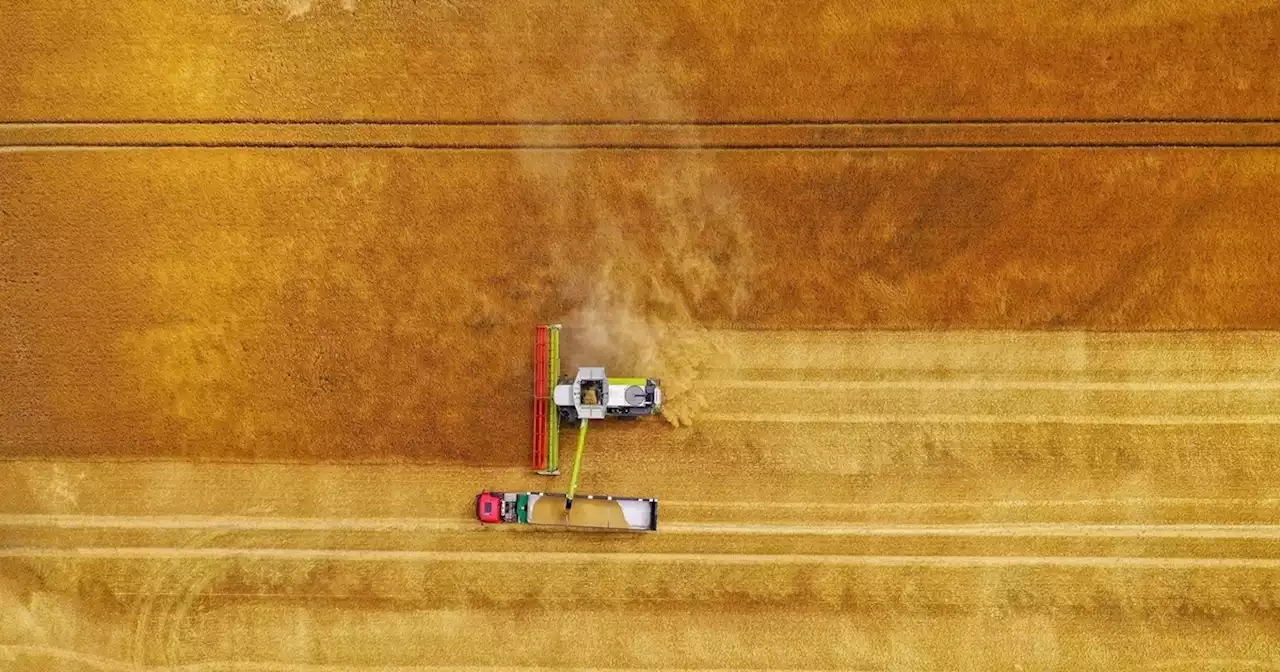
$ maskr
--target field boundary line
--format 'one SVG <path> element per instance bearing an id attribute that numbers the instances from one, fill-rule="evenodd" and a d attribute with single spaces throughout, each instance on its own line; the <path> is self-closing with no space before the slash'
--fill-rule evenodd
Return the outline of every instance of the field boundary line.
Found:
<path id="1" fill-rule="evenodd" d="M 71 119 L 43 118 L 18 118 L 0 121 L 0 127 L 46 126 L 67 127 L 112 125 L 121 126 L 157 125 L 260 126 L 377 126 L 400 127 L 430 126 L 447 127 L 663 127 L 686 128 L 742 127 L 811 127 L 824 128 L 846 126 L 1029 126 L 1035 127 L 1071 125 L 1102 126 L 1153 126 L 1226 125 L 1259 126 L 1280 124 L 1280 117 L 1056 117 L 884 118 L 853 118 L 695 119 L 435 119 L 335 118 L 229 117 L 159 117 Z"/>
<path id="2" fill-rule="evenodd" d="M 350 120 L 313 121 L 225 120 L 82 121 L 70 124 L 52 121 L 0 122 L 0 145 L 24 151 L 46 148 L 259 148 L 491 150 L 549 149 L 554 150 L 853 150 L 938 149 L 1272 148 L 1280 147 L 1280 124 L 1273 121 L 1064 121 L 1060 123 L 904 121 L 897 122 L 683 123 L 601 123 L 581 122 L 507 123 L 492 121 L 457 122 Z"/>
<path id="3" fill-rule="evenodd" d="M 1280 142 L 1266 143 L 1126 143 L 982 144 L 916 144 L 839 145 L 663 144 L 559 144 L 537 145 L 509 144 L 478 145 L 354 142 L 345 143 L 265 142 L 158 142 L 104 143 L 51 144 L 0 144 L 0 154 L 54 152 L 202 150 L 248 149 L 281 151 L 348 150 L 390 151 L 479 152 L 577 152 L 588 151 L 611 152 L 741 152 L 764 151 L 787 152 L 864 152 L 901 151 L 905 152 L 1067 150 L 1091 151 L 1108 150 L 1182 150 L 1187 151 L 1267 149 L 1280 149 Z"/>

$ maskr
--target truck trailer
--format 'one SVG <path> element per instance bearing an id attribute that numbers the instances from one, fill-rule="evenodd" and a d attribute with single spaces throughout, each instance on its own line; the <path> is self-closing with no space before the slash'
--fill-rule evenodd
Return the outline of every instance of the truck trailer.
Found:
<path id="1" fill-rule="evenodd" d="M 657 499 L 638 498 L 597 495 L 575 495 L 573 508 L 566 508 L 567 495 L 562 493 L 524 492 L 525 493 L 483 492 L 476 497 L 477 518 L 482 522 L 491 524 L 512 523 L 538 526 L 598 530 L 645 532 L 657 530 Z"/>

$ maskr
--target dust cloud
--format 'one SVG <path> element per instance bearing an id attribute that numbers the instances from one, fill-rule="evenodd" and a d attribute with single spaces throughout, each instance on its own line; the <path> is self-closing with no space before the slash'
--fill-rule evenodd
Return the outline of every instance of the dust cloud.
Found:
<path id="1" fill-rule="evenodd" d="M 281 5 L 286 10 L 288 19 L 296 19 L 301 18 L 312 12 L 319 0 L 276 0 L 277 4 Z M 338 0 L 338 3 L 342 9 L 349 13 L 355 12 L 357 5 L 357 0 Z"/>
<path id="2" fill-rule="evenodd" d="M 604 365 L 611 375 L 661 378 L 665 396 L 664 415 L 673 426 L 689 426 L 707 403 L 697 384 L 708 370 L 732 367 L 735 359 L 714 328 L 733 321 L 747 302 L 755 267 L 750 228 L 740 207 L 734 176 L 719 163 L 721 154 L 696 152 L 603 154 L 586 151 L 521 152 L 518 159 L 527 177 L 543 185 L 548 217 L 578 226 L 585 234 L 555 258 L 575 260 L 554 291 L 573 308 L 562 320 L 562 359 L 568 373 L 583 365 Z M 558 72 L 568 90 L 583 72 L 619 72 L 645 95 L 628 99 L 631 119 L 697 120 L 700 116 L 682 93 L 691 68 L 663 36 L 625 31 L 627 9 L 621 7 L 594 12 L 575 49 L 563 55 Z M 511 117 L 523 118 L 546 102 L 530 96 L 521 67 L 511 67 Z M 603 101 L 620 95 L 609 80 L 602 79 L 584 95 Z M 693 124 L 675 130 L 682 145 L 698 146 L 702 131 Z M 618 44 L 626 44 L 626 57 L 618 61 Z M 550 129 L 540 125 L 538 132 L 544 139 Z M 575 116 L 575 109 L 565 108 L 566 119 Z"/>
<path id="3" fill-rule="evenodd" d="M 707 403 L 697 383 L 708 370 L 731 368 L 736 358 L 713 326 L 735 318 L 748 301 L 748 286 L 755 267 L 749 232 L 727 179 L 705 161 L 675 159 L 678 163 L 638 187 L 629 212 L 596 212 L 590 259 L 594 265 L 582 267 L 561 288 L 577 307 L 562 321 L 565 326 L 563 356 L 566 366 L 605 365 L 612 375 L 660 377 L 665 395 L 664 416 L 673 426 L 690 426 Z"/>

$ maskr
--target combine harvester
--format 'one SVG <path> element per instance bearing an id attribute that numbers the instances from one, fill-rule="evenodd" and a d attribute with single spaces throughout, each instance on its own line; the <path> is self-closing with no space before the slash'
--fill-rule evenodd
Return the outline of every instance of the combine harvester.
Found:
<path id="1" fill-rule="evenodd" d="M 488 523 L 510 522 L 592 529 L 657 530 L 657 500 L 596 495 L 581 495 L 579 510 L 574 509 L 588 424 L 592 420 L 618 419 L 629 420 L 661 413 L 662 393 L 659 380 L 645 378 L 608 378 L 603 367 L 582 367 L 573 379 L 561 375 L 559 351 L 561 325 L 554 324 L 537 326 L 534 355 L 533 470 L 542 475 L 559 476 L 559 436 L 561 424 L 578 425 L 577 445 L 567 494 L 482 492 L 477 498 L 477 518 Z"/>

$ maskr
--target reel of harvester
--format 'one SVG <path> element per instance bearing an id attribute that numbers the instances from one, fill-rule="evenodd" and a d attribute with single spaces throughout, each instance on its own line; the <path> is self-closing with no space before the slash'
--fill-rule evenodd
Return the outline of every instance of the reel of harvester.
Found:
<path id="1" fill-rule="evenodd" d="M 573 495 L 577 488 L 588 423 L 589 420 L 630 419 L 661 413 L 662 394 L 659 380 L 647 378 L 609 378 L 603 367 L 581 367 L 573 379 L 560 375 L 560 324 L 538 325 L 535 335 L 533 405 L 533 468 L 538 474 L 559 475 L 559 433 L 561 424 L 578 425 L 579 431 L 569 490 L 565 500 L 567 509 L 572 507 Z"/>
<path id="2" fill-rule="evenodd" d="M 533 405 L 533 469 L 542 475 L 559 475 L 558 451 L 559 416 L 552 404 L 554 391 L 560 374 L 559 349 L 560 324 L 538 325 L 535 333 Z"/>

